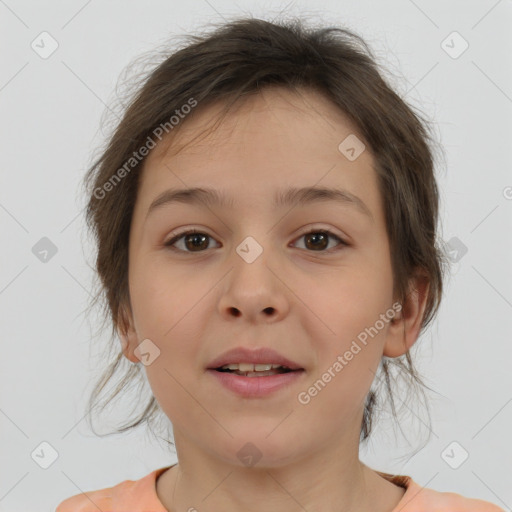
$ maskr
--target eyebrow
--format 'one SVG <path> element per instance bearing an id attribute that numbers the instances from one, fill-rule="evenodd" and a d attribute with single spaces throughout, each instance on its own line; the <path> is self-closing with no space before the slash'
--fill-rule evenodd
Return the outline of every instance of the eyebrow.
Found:
<path id="1" fill-rule="evenodd" d="M 367 206 L 359 197 L 344 189 L 340 189 L 321 187 L 303 187 L 301 188 L 291 188 L 276 192 L 274 196 L 273 207 L 277 208 L 296 204 L 303 205 L 316 202 L 327 201 L 335 201 L 339 203 L 351 206 L 359 212 L 367 216 L 373 221 L 374 219 L 370 210 Z M 204 204 L 209 207 L 218 206 L 226 206 L 232 208 L 234 205 L 233 198 L 226 196 L 223 192 L 209 188 L 194 187 L 196 188 L 178 189 L 170 189 L 165 191 L 154 200 L 149 207 L 146 215 L 146 219 L 155 211 L 163 206 L 173 203 L 196 204 Z"/>

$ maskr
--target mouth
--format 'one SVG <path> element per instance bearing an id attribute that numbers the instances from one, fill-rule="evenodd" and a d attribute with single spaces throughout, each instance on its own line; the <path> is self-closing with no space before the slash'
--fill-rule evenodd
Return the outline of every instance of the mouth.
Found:
<path id="1" fill-rule="evenodd" d="M 211 362 L 205 370 L 215 379 L 211 382 L 219 384 L 226 390 L 242 398 L 261 399 L 274 395 L 280 390 L 282 394 L 286 388 L 291 389 L 305 376 L 306 370 L 299 364 L 285 357 L 270 347 L 263 347 L 251 348 L 242 346 L 226 351 Z"/>
<path id="2" fill-rule="evenodd" d="M 225 352 L 209 363 L 206 369 L 224 373 L 230 373 L 250 377 L 256 377 L 269 376 L 298 371 L 304 371 L 304 368 L 299 364 L 285 357 L 270 347 L 266 347 L 250 348 L 241 346 L 232 349 Z"/>
<path id="3" fill-rule="evenodd" d="M 215 379 L 212 382 L 219 384 L 227 391 L 245 399 L 261 399 L 273 396 L 280 390 L 279 397 L 286 389 L 293 390 L 304 378 L 305 374 L 305 370 L 301 368 L 293 369 L 276 364 L 233 363 L 214 368 L 210 368 L 206 371 Z"/>
<path id="4" fill-rule="evenodd" d="M 214 368 L 214 370 L 218 372 L 229 373 L 236 375 L 247 377 L 263 377 L 276 375 L 286 373 L 303 371 L 303 368 L 292 369 L 284 365 L 273 363 L 254 364 L 250 363 L 233 363 Z"/>

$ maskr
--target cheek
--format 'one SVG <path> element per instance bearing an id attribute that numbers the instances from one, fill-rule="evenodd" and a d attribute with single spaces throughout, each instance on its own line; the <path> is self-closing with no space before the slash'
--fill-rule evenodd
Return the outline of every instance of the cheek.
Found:
<path id="1" fill-rule="evenodd" d="M 321 287 L 310 286 L 308 294 L 308 303 L 316 314 L 308 316 L 310 324 L 306 327 L 312 334 L 316 333 L 314 348 L 317 353 L 318 366 L 315 377 L 328 384 L 322 394 L 327 402 L 335 401 L 339 404 L 345 401 L 362 400 L 370 386 L 382 355 L 384 342 L 389 324 L 385 316 L 392 306 L 392 291 L 391 282 L 387 273 L 379 274 L 377 267 L 373 269 L 368 264 L 357 268 L 352 267 L 340 270 L 336 275 L 336 279 L 331 279 Z M 358 396 L 350 398 L 347 393 Z"/>
<path id="2" fill-rule="evenodd" d="M 305 283 L 303 295 L 308 298 L 305 302 L 314 314 L 310 315 L 312 323 L 312 328 L 316 325 L 316 332 L 323 331 L 325 338 L 330 338 L 332 342 L 346 342 L 360 333 L 364 328 L 374 324 L 381 314 L 391 307 L 392 291 L 392 284 L 387 275 L 376 268 L 362 264 L 358 266 L 352 266 L 338 269 L 320 284 L 318 280 Z"/>
<path id="3" fill-rule="evenodd" d="M 172 423 L 176 422 L 178 425 L 204 421 L 204 411 L 190 397 L 203 371 L 197 355 L 200 351 L 202 326 L 193 321 L 193 317 L 185 315 L 190 308 L 180 308 L 175 315 L 164 311 L 160 313 L 148 312 L 154 320 L 153 324 L 146 317 L 145 331 L 158 348 L 159 354 L 151 364 L 145 367 L 146 375 L 154 396 L 163 411 Z"/>
<path id="4" fill-rule="evenodd" d="M 170 332 L 180 320 L 193 313 L 193 308 L 197 305 L 208 289 L 206 283 L 198 277 L 195 282 L 167 262 L 149 261 L 137 266 L 130 279 L 130 294 L 134 311 L 141 331 L 151 330 L 160 334 Z"/>
<path id="5" fill-rule="evenodd" d="M 152 393 L 162 412 L 173 427 L 186 430 L 192 435 L 197 435 L 198 426 L 208 425 L 198 439 L 210 437 L 208 430 L 215 426 L 208 421 L 210 419 L 201 405 L 205 404 L 204 400 L 199 397 L 199 403 L 191 398 L 191 393 L 196 395 L 188 374 L 192 371 L 186 365 L 180 364 L 171 365 L 173 358 L 162 352 L 161 357 L 155 361 L 152 365 L 145 368 L 147 377 Z M 172 349 L 165 348 L 170 354 Z"/>
<path id="6" fill-rule="evenodd" d="M 171 275 L 169 269 L 164 270 L 152 264 L 151 271 L 138 273 L 134 278 L 130 290 L 139 341 L 149 339 L 158 348 L 154 349 L 158 355 L 151 364 L 145 367 L 148 378 L 154 390 L 157 401 L 162 390 L 170 397 L 179 395 L 180 385 L 187 386 L 190 375 L 199 370 L 200 363 L 197 359 L 206 326 L 200 321 L 210 315 L 198 316 L 198 307 L 206 307 L 201 301 L 208 290 L 205 284 L 192 284 L 175 272 Z"/>

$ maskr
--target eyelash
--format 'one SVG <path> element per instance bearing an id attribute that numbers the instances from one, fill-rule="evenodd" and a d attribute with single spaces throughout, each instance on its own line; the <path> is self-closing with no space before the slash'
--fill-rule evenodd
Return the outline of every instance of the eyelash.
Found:
<path id="1" fill-rule="evenodd" d="M 306 236 L 312 234 L 322 234 L 327 235 L 341 242 L 335 247 L 327 250 L 315 251 L 309 251 L 305 249 L 307 252 L 311 252 L 330 253 L 341 249 L 341 248 L 350 246 L 345 241 L 331 231 L 324 229 L 313 229 L 299 236 L 298 239 Z M 189 234 L 203 234 L 212 239 L 214 238 L 209 235 L 201 231 L 194 229 L 190 229 L 176 235 L 163 245 L 173 251 L 188 253 L 192 254 L 195 252 L 193 251 L 184 250 L 171 247 L 179 240 Z M 196 251 L 199 252 L 206 252 L 204 251 Z"/>

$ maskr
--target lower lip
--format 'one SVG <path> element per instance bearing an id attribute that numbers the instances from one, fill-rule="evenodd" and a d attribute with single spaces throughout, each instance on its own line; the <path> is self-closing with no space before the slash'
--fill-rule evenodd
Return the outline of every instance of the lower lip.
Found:
<path id="1" fill-rule="evenodd" d="M 227 372 L 220 372 L 212 369 L 207 370 L 224 386 L 228 389 L 245 398 L 258 397 L 263 397 L 291 385 L 303 376 L 305 370 L 290 371 L 290 372 L 267 376 L 257 377 L 247 377 Z"/>

